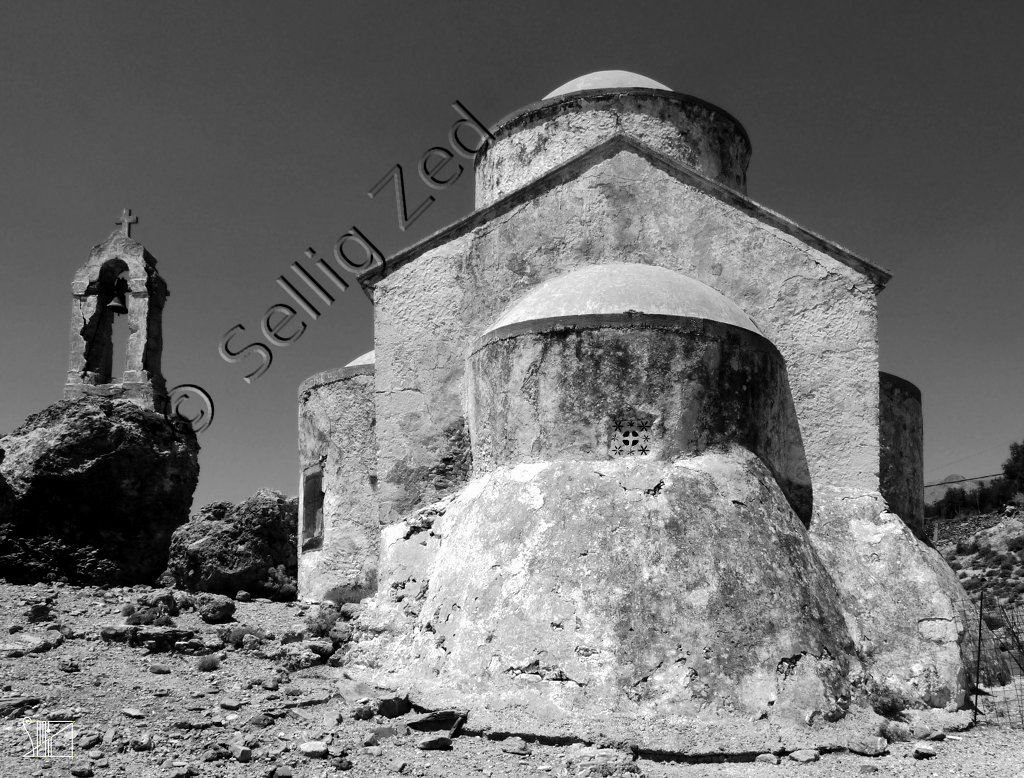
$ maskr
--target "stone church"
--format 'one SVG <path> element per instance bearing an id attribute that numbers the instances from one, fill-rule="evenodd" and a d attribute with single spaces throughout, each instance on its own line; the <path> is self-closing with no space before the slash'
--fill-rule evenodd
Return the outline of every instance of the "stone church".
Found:
<path id="1" fill-rule="evenodd" d="M 346 663 L 429 704 L 469 707 L 478 721 L 581 737 L 598 731 L 668 748 L 696 721 L 734 717 L 803 725 L 839 720 L 879 689 L 910 705 L 953 709 L 964 700 L 962 587 L 937 553 L 915 537 L 923 514 L 921 397 L 912 383 L 879 372 L 877 298 L 891 274 L 746 197 L 750 141 L 740 122 L 720 108 L 633 73 L 609 70 L 575 79 L 500 121 L 475 163 L 475 211 L 358 278 L 374 304 L 375 349 L 342 367 L 311 376 L 299 389 L 300 514 L 299 587 L 304 600 L 364 601 Z"/>

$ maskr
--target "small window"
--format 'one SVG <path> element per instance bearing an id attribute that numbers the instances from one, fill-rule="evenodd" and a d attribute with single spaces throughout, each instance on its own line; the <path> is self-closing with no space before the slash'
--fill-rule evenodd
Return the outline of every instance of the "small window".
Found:
<path id="1" fill-rule="evenodd" d="M 303 551 L 321 547 L 323 540 L 323 508 L 324 494 L 322 486 L 322 472 L 318 469 L 305 474 L 303 481 L 301 515 L 301 547 Z"/>
<path id="2" fill-rule="evenodd" d="M 639 416 L 625 416 L 612 419 L 609 437 L 609 454 L 614 457 L 635 456 L 645 456 L 650 455 L 653 447 L 652 423 L 650 419 Z"/>

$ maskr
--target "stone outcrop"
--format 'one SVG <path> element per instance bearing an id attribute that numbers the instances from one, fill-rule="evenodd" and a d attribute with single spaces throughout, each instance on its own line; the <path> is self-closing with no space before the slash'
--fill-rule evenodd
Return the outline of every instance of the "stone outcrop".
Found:
<path id="1" fill-rule="evenodd" d="M 272 490 L 261 490 L 241 503 L 219 502 L 205 506 L 186 523 L 176 530 L 170 543 L 170 556 L 162 582 L 178 588 L 233 596 L 240 590 L 277 599 L 291 599 L 295 597 L 297 501 Z"/>
<path id="2" fill-rule="evenodd" d="M 815 514 L 810 531 L 811 541 L 839 590 L 848 628 L 870 670 L 870 686 L 912 707 L 918 704 L 954 709 L 962 704 L 967 684 L 959 647 L 967 627 L 963 614 L 971 609 L 968 597 L 956 576 L 937 552 L 918 540 L 900 517 L 887 511 L 882 495 L 848 490 L 822 488 L 815 492 Z"/>
<path id="3" fill-rule="evenodd" d="M 372 669 L 373 678 L 382 682 L 397 672 L 418 704 L 470 707 L 476 720 L 498 715 L 516 731 L 577 732 L 584 722 L 601 722 L 602 731 L 638 742 L 672 727 L 665 723 L 727 711 L 746 718 L 770 714 L 785 725 L 842 718 L 852 698 L 848 679 L 861 669 L 842 614 L 838 592 L 812 548 L 806 530 L 765 465 L 746 449 L 732 447 L 672 462 L 627 458 L 604 462 L 552 462 L 503 467 L 471 482 L 459 495 L 382 531 L 381 589 L 357 621 L 356 638 L 346 663 Z"/>
<path id="4" fill-rule="evenodd" d="M 37 413 L 0 442 L 4 455 L 0 464 L 0 572 L 10 582 L 26 583 L 56 578 L 79 584 L 151 584 L 165 567 L 170 536 L 176 527 L 186 521 L 198 475 L 198 442 L 189 428 L 126 400 L 86 399 L 60 401 Z"/>

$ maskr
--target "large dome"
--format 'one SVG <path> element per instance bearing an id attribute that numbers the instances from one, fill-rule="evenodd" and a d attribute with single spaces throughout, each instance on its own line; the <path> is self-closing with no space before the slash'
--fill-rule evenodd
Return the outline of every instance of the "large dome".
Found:
<path id="1" fill-rule="evenodd" d="M 634 263 L 612 263 L 586 267 L 546 281 L 531 291 L 505 311 L 484 335 L 509 326 L 531 321 L 578 316 L 627 313 L 695 318 L 721 322 L 762 334 L 757 326 L 738 305 L 714 289 L 694 279 L 663 267 Z"/>
<path id="2" fill-rule="evenodd" d="M 642 75 L 623 70 L 606 70 L 585 74 L 567 82 L 546 95 L 544 100 L 579 91 L 601 89 L 629 89 L 633 88 L 654 89 L 672 91 L 671 88 Z"/>

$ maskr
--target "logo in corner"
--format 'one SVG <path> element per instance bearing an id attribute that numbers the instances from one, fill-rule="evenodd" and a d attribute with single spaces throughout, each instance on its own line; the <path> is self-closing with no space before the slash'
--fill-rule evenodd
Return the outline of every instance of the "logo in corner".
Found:
<path id="1" fill-rule="evenodd" d="M 25 718 L 22 723 L 30 744 L 30 750 L 25 756 L 31 758 L 73 758 L 75 737 L 74 730 L 75 721 L 62 721 L 40 720 Z"/>

